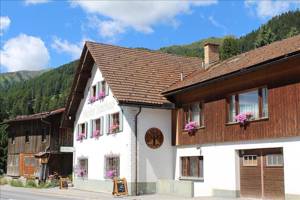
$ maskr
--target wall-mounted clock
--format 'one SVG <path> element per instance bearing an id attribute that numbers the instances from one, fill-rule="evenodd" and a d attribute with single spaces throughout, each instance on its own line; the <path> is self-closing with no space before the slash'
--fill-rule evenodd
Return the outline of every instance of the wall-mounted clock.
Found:
<path id="1" fill-rule="evenodd" d="M 160 129 L 156 128 L 152 128 L 148 129 L 145 135 L 145 141 L 148 147 L 153 148 L 151 149 L 156 149 L 160 147 L 163 144 L 164 138 L 163 134 Z"/>

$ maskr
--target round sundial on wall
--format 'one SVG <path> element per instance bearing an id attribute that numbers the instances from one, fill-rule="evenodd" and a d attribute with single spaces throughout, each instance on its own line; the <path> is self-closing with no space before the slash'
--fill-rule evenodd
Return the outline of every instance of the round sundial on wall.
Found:
<path id="1" fill-rule="evenodd" d="M 148 129 L 145 135 L 145 141 L 148 146 L 149 147 L 153 149 L 157 149 L 158 148 L 163 144 L 164 138 L 163 134 L 160 129 L 156 128 L 152 128 Z"/>

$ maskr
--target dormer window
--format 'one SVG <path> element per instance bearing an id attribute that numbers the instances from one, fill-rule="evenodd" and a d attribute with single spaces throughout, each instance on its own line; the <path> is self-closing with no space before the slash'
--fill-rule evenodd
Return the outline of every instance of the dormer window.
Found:
<path id="1" fill-rule="evenodd" d="M 260 89 L 256 89 L 232 95 L 227 98 L 228 106 L 228 122 L 236 122 L 236 117 L 237 115 L 242 114 L 248 115 L 250 120 L 253 120 L 263 118 L 267 118 L 268 116 L 268 89 L 266 88 L 258 88 Z"/>
<path id="2" fill-rule="evenodd" d="M 89 103 L 92 103 L 96 101 L 101 100 L 106 96 L 108 95 L 108 87 L 105 81 L 101 81 L 91 87 L 89 101 Z"/>

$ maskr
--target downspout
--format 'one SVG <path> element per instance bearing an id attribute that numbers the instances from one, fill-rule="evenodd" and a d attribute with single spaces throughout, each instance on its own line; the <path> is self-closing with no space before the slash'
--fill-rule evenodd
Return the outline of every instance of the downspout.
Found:
<path id="1" fill-rule="evenodd" d="M 137 197 L 138 193 L 138 137 L 137 139 L 138 133 L 137 135 L 138 131 L 138 117 L 141 112 L 142 108 L 143 107 L 139 106 L 139 111 L 136 113 L 135 118 L 135 194 Z"/>

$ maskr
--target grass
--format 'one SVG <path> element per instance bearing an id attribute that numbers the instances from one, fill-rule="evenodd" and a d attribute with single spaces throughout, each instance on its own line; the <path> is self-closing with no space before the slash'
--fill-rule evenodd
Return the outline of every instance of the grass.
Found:
<path id="1" fill-rule="evenodd" d="M 8 180 L 4 177 L 0 177 L 0 185 L 4 185 L 8 184 Z"/>
<path id="2" fill-rule="evenodd" d="M 30 188 L 36 188 L 38 186 L 35 181 L 36 180 L 27 180 L 25 186 L 25 187 Z"/>
<path id="3" fill-rule="evenodd" d="M 16 187 L 24 187 L 24 185 L 22 181 L 18 179 L 13 179 L 12 181 L 11 179 L 10 185 Z"/>

